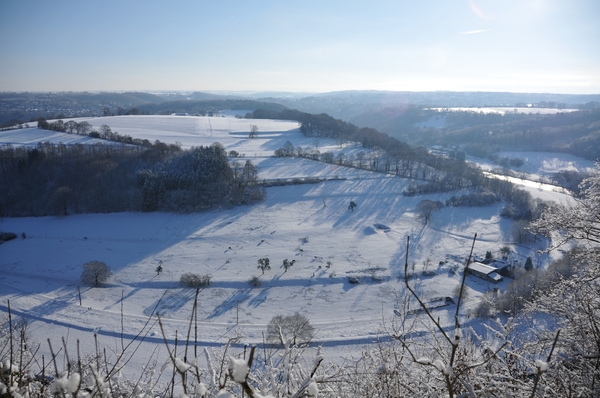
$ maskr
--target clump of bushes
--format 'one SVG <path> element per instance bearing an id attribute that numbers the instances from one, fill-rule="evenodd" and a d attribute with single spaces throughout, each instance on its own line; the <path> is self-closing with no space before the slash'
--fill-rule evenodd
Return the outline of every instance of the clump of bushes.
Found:
<path id="1" fill-rule="evenodd" d="M 292 260 L 291 263 L 287 258 L 283 260 L 283 267 L 285 271 L 286 272 L 287 272 L 289 268 L 295 264 L 296 260 Z"/>
<path id="2" fill-rule="evenodd" d="M 8 241 L 16 238 L 18 236 L 14 233 L 10 232 L 0 232 L 0 244 L 6 241 Z"/>
<path id="3" fill-rule="evenodd" d="M 212 276 L 208 274 L 202 275 L 191 273 L 183 273 L 180 278 L 180 282 L 183 286 L 196 288 L 200 287 L 209 286 Z"/>
<path id="4" fill-rule="evenodd" d="M 283 186 L 291 185 L 312 184 L 316 184 L 328 180 L 337 180 L 340 178 L 332 178 L 328 179 L 316 177 L 304 177 L 300 178 L 279 179 L 267 180 L 263 180 L 262 184 L 264 187 Z"/>
<path id="5" fill-rule="evenodd" d="M 253 276 L 248 282 L 251 287 L 257 287 L 261 286 L 262 283 L 259 277 L 257 276 Z"/>
<path id="6" fill-rule="evenodd" d="M 461 285 L 456 285 L 452 292 L 452 296 L 458 300 L 458 299 L 461 294 Z M 466 288 L 462 290 L 462 300 L 466 300 L 469 296 L 469 292 Z"/>
<path id="7" fill-rule="evenodd" d="M 493 204 L 501 201 L 501 197 L 497 194 L 488 190 L 482 190 L 484 191 L 467 194 L 463 194 L 459 196 L 453 196 L 445 202 L 446 206 L 465 207 L 470 207 L 485 206 Z"/>

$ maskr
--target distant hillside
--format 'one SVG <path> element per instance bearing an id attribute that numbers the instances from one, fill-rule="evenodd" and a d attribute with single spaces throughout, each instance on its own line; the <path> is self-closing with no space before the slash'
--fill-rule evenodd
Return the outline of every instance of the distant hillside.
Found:
<path id="1" fill-rule="evenodd" d="M 440 139 L 447 145 L 459 145 L 464 147 L 467 152 L 474 155 L 487 156 L 489 152 L 506 149 L 515 150 L 546 151 L 555 151 L 564 152 L 592 160 L 600 159 L 600 109 L 567 113 L 562 113 L 551 115 L 533 115 L 527 118 L 490 125 L 481 125 L 444 132 Z"/>
<path id="2" fill-rule="evenodd" d="M 0 127 L 6 127 L 34 121 L 40 118 L 51 119 L 63 119 L 76 117 L 136 114 L 201 113 L 220 110 L 244 110 L 253 111 L 257 109 L 273 110 L 279 112 L 287 109 L 283 105 L 254 100 L 242 99 L 238 97 L 196 92 L 190 94 L 176 93 L 167 93 L 159 95 L 140 92 L 112 93 L 65 92 L 35 93 L 0 93 Z"/>
<path id="3" fill-rule="evenodd" d="M 365 112 L 350 119 L 352 123 L 362 127 L 371 127 L 416 145 L 422 145 L 427 146 L 432 145 L 431 140 L 437 135 L 442 135 L 442 132 L 475 126 L 491 125 L 519 120 L 534 119 L 536 115 L 521 113 L 508 113 L 504 114 L 494 113 L 459 112 L 454 111 L 450 112 L 435 110 L 416 105 L 409 105 L 398 107 L 391 107 L 376 111 Z"/>
<path id="4" fill-rule="evenodd" d="M 48 118 L 60 118 L 102 115 L 105 108 L 109 109 L 112 113 L 117 113 L 119 109 L 127 109 L 145 104 L 160 103 L 166 101 L 162 97 L 153 94 L 138 92 L 112 93 L 66 92 L 47 92 L 43 93 L 27 92 L 12 93 L 0 93 L 0 125 L 11 125 L 30 121 L 41 117 Z"/>
<path id="5" fill-rule="evenodd" d="M 63 97 L 72 98 L 83 103 L 88 102 L 92 103 L 93 102 L 108 103 L 114 106 L 120 106 L 124 107 L 131 106 L 135 106 L 148 103 L 158 103 L 164 101 L 162 97 L 153 94 L 141 92 L 126 92 L 124 93 L 97 93 L 93 94 L 85 93 L 73 93 Z"/>
<path id="6" fill-rule="evenodd" d="M 334 117 L 356 122 L 355 118 L 359 115 L 369 112 L 377 112 L 387 108 L 405 108 L 409 105 L 420 105 L 430 107 L 467 107 L 490 106 L 516 106 L 520 105 L 546 103 L 546 107 L 552 105 L 566 107 L 600 107 L 600 94 L 590 95 L 581 95 L 537 93 L 480 92 L 455 92 L 445 91 L 423 92 L 371 91 L 341 91 L 313 95 L 299 98 L 292 98 L 285 96 L 270 96 L 260 99 L 264 101 L 275 102 L 308 113 L 326 113 Z"/>
<path id="7" fill-rule="evenodd" d="M 284 106 L 279 104 L 252 100 L 238 99 L 215 99 L 211 100 L 193 101 L 195 100 L 183 100 L 163 102 L 159 104 L 148 104 L 137 107 L 141 114 L 159 114 L 182 113 L 189 113 L 193 114 L 200 113 L 204 113 L 209 111 L 228 110 L 244 110 L 253 111 L 259 109 L 280 112 L 288 109 Z"/>
<path id="8" fill-rule="evenodd" d="M 415 146 L 430 147 L 437 144 L 446 147 L 461 147 L 474 156 L 487 157 L 496 152 L 504 150 L 537 151 L 556 151 L 568 153 L 595 161 L 600 157 L 600 109 L 586 110 L 553 114 L 538 114 L 508 113 L 504 114 L 446 111 L 435 111 L 416 106 L 409 106 L 401 108 L 389 108 L 376 112 L 367 113 L 353 119 L 353 123 L 359 126 L 368 126 Z"/>
<path id="9" fill-rule="evenodd" d="M 166 101 L 196 100 L 198 101 L 213 100 L 240 99 L 245 99 L 245 97 L 233 94 L 217 94 L 202 92 L 195 91 L 190 93 L 186 92 L 163 92 L 157 93 Z"/>

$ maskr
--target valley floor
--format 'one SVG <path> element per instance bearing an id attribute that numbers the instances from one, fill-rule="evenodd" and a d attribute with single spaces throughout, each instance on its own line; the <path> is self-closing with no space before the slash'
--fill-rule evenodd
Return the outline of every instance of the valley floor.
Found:
<path id="1" fill-rule="evenodd" d="M 406 197 L 401 194 L 410 180 L 372 172 L 302 159 L 271 157 L 273 151 L 289 140 L 296 146 L 318 145 L 323 150 L 354 152 L 361 149 L 352 145 L 341 148 L 332 140 L 317 141 L 303 137 L 293 122 L 256 121 L 263 136 L 250 141 L 242 130 L 249 121 L 184 117 L 119 117 L 89 119 L 96 125 L 109 122 L 114 130 L 140 138 L 147 136 L 169 143 L 181 140 L 184 147 L 222 142 L 228 151 L 236 150 L 258 165 L 260 179 L 306 177 L 339 178 L 314 184 L 268 187 L 265 201 L 251 205 L 187 214 L 151 213 L 88 214 L 37 218 L 9 218 L 0 220 L 0 230 L 27 235 L 0 245 L 0 311 L 6 314 L 9 301 L 13 316 L 28 319 L 32 340 L 41 343 L 40 353 L 50 357 L 47 339 L 59 348 L 63 336 L 71 350 L 79 339 L 84 353 L 95 352 L 93 332 L 97 333 L 101 344 L 116 352 L 142 330 L 145 338 L 129 369 L 139 369 L 156 353 L 163 361 L 166 357 L 162 335 L 153 313 L 160 313 L 169 342 L 181 341 L 187 332 L 196 290 L 180 286 L 179 279 L 186 272 L 212 276 L 211 285 L 200 289 L 198 300 L 198 338 L 201 347 L 222 346 L 231 338 L 240 337 L 238 345 L 262 343 L 266 326 L 273 316 L 300 313 L 307 316 L 317 332 L 313 343 L 329 347 L 335 358 L 358 349 L 360 345 L 387 338 L 384 328 L 396 320 L 394 313 L 405 294 L 403 279 L 407 239 L 410 235 L 409 262 L 410 281 L 424 299 L 453 296 L 476 233 L 475 255 L 483 256 L 489 249 L 498 257 L 500 248 L 508 244 L 514 252 L 512 260 L 523 262 L 530 255 L 538 267 L 550 262 L 549 256 L 538 252 L 547 242 L 526 246 L 514 245 L 510 232 L 512 222 L 499 216 L 504 204 L 475 208 L 445 207 L 425 226 L 414 211 L 422 199 L 443 201 L 459 192 Z M 106 286 L 96 288 L 80 285 L 82 264 L 94 260 L 105 262 L 114 272 Z M 466 318 L 482 294 L 498 286 L 502 290 L 509 280 L 496 285 L 472 276 L 467 276 L 467 300 L 460 314 Z M 453 323 L 454 305 L 433 310 L 445 326 Z M 271 269 L 262 274 L 257 265 L 260 258 L 270 258 Z M 252 287 L 247 282 L 258 275 L 262 286 Z M 286 273 L 282 265 L 285 258 L 295 263 Z M 348 207 L 352 200 L 358 205 L 352 212 Z M 424 277 L 423 270 L 434 271 L 434 275 Z M 155 270 L 159 264 L 164 268 L 159 276 Z M 349 277 L 356 277 L 361 283 L 350 283 Z"/>
<path id="2" fill-rule="evenodd" d="M 407 236 L 412 237 L 409 255 L 410 272 L 421 273 L 427 264 L 437 275 L 414 277 L 412 281 L 424 298 L 450 296 L 462 277 L 451 270 L 463 267 L 474 234 L 479 233 L 474 252 L 482 256 L 488 249 L 495 252 L 509 241 L 508 230 L 511 222 L 499 217 L 501 205 L 479 208 L 445 208 L 425 227 L 412 212 L 421 197 L 406 198 L 400 194 L 407 180 L 350 169 L 346 171 L 370 177 L 269 188 L 264 202 L 253 205 L 194 214 L 138 213 L 73 215 L 65 217 L 6 219 L 0 221 L 0 230 L 26 233 L 27 238 L 10 241 L 0 246 L 0 303 L 4 312 L 9 299 L 13 314 L 30 319 L 33 337 L 43 343 L 48 336 L 59 343 L 61 336 L 68 336 L 72 344 L 76 335 L 91 344 L 91 332 L 97 332 L 106 345 L 118 347 L 122 332 L 126 341 L 139 332 L 155 309 L 163 318 L 167 337 L 173 341 L 186 333 L 196 291 L 179 285 L 179 277 L 186 272 L 212 275 L 211 285 L 200 290 L 198 301 L 199 339 L 202 346 L 220 345 L 236 335 L 242 336 L 241 343 L 261 344 L 267 324 L 274 315 L 299 312 L 307 316 L 317 331 L 315 341 L 331 346 L 349 347 L 373 341 L 384 335 L 383 320 L 390 322 L 404 293 L 402 279 Z M 114 272 L 107 286 L 97 288 L 81 286 L 81 306 L 78 293 L 81 264 L 93 260 L 104 261 Z M 475 305 L 480 295 L 497 286 L 468 275 L 469 296 L 464 311 Z M 153 324 L 144 343 L 147 354 L 164 344 L 157 324 Z M 450 324 L 454 307 L 435 310 L 445 324 Z M 271 268 L 263 276 L 257 266 L 257 259 L 270 258 Z M 260 276 L 261 287 L 251 287 L 247 281 L 253 276 Z M 297 260 L 287 273 L 282 266 L 283 259 Z M 531 255 L 535 248 L 517 248 L 520 256 Z M 353 212 L 347 208 L 351 199 L 359 205 Z M 359 277 L 361 284 L 350 284 L 349 276 Z M 154 270 L 160 263 L 164 270 L 159 276 Z M 437 195 L 428 195 L 433 199 L 443 199 Z"/>

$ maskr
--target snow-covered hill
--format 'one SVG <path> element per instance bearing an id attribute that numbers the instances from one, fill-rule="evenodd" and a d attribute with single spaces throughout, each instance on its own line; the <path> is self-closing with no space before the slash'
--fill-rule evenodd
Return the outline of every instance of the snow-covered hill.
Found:
<path id="1" fill-rule="evenodd" d="M 14 314 L 30 319 L 33 338 L 41 343 L 48 337 L 58 342 L 66 335 L 71 345 L 79 338 L 87 352 L 93 352 L 91 332 L 96 331 L 105 345 L 117 346 L 122 332 L 126 339 L 135 336 L 155 308 L 165 320 L 167 337 L 173 339 L 186 331 L 194 299 L 194 290 L 180 286 L 179 277 L 186 272 L 212 275 L 211 285 L 200 290 L 198 314 L 202 346 L 225 343 L 230 336 L 241 335 L 243 343 L 261 343 L 267 322 L 276 314 L 290 315 L 297 311 L 307 316 L 317 331 L 315 341 L 346 348 L 370 341 L 382 334 L 382 318 L 392 318 L 404 291 L 402 280 L 407 235 L 411 237 L 409 264 L 415 286 L 424 298 L 451 296 L 462 275 L 454 272 L 463 266 L 475 233 L 479 234 L 474 251 L 481 256 L 488 250 L 497 255 L 502 245 L 512 246 L 517 261 L 532 256 L 539 265 L 549 260 L 536 254 L 537 247 L 512 245 L 509 220 L 500 218 L 501 204 L 478 208 L 443 208 L 426 227 L 416 216 L 415 207 L 422 199 L 444 200 L 451 194 L 435 194 L 409 198 L 400 194 L 410 180 L 392 176 L 302 159 L 268 157 L 288 139 L 295 145 L 314 145 L 314 141 L 302 136 L 294 122 L 184 117 L 134 116 L 90 119 L 95 125 L 108 124 L 117 132 L 169 143 L 180 141 L 184 147 L 210 144 L 217 141 L 248 156 L 257 155 L 260 178 L 272 179 L 312 176 L 341 178 L 316 184 L 294 185 L 267 188 L 267 198 L 258 204 L 192 214 L 138 213 L 73 215 L 62 217 L 0 219 L 0 231 L 24 232 L 26 236 L 0 245 L 0 310 L 5 311 L 8 299 Z M 81 287 L 81 306 L 78 291 L 83 263 L 93 260 L 104 261 L 114 272 L 107 286 L 100 288 Z M 469 275 L 467 281 L 469 294 L 464 312 L 475 305 L 480 295 L 497 286 Z M 139 369 L 155 348 L 164 346 L 156 324 L 135 359 Z M 259 126 L 259 139 L 248 139 L 242 128 L 251 122 Z M 444 324 L 449 324 L 453 306 L 434 311 Z M 272 267 L 262 275 L 256 260 L 267 257 Z M 332 140 L 322 140 L 318 146 L 341 150 Z M 247 283 L 252 276 L 259 276 L 263 285 L 254 288 Z M 282 260 L 296 261 L 285 273 Z M 434 277 L 420 274 L 424 270 L 435 271 Z M 358 205 L 352 212 L 347 206 L 352 200 Z M 360 284 L 350 283 L 349 277 L 358 277 Z M 164 270 L 159 276 L 155 271 L 160 263 Z M 47 344 L 42 344 L 41 352 L 48 352 Z M 123 330 L 121 324 L 121 307 L 124 315 Z"/>

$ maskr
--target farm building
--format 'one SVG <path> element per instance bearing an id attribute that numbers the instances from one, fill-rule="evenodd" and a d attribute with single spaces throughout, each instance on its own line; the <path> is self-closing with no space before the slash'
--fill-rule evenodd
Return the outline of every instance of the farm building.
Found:
<path id="1" fill-rule="evenodd" d="M 468 268 L 468 272 L 474 275 L 483 279 L 494 283 L 498 283 L 502 281 L 503 277 L 498 274 L 498 269 L 495 267 L 478 262 L 472 262 Z"/>

